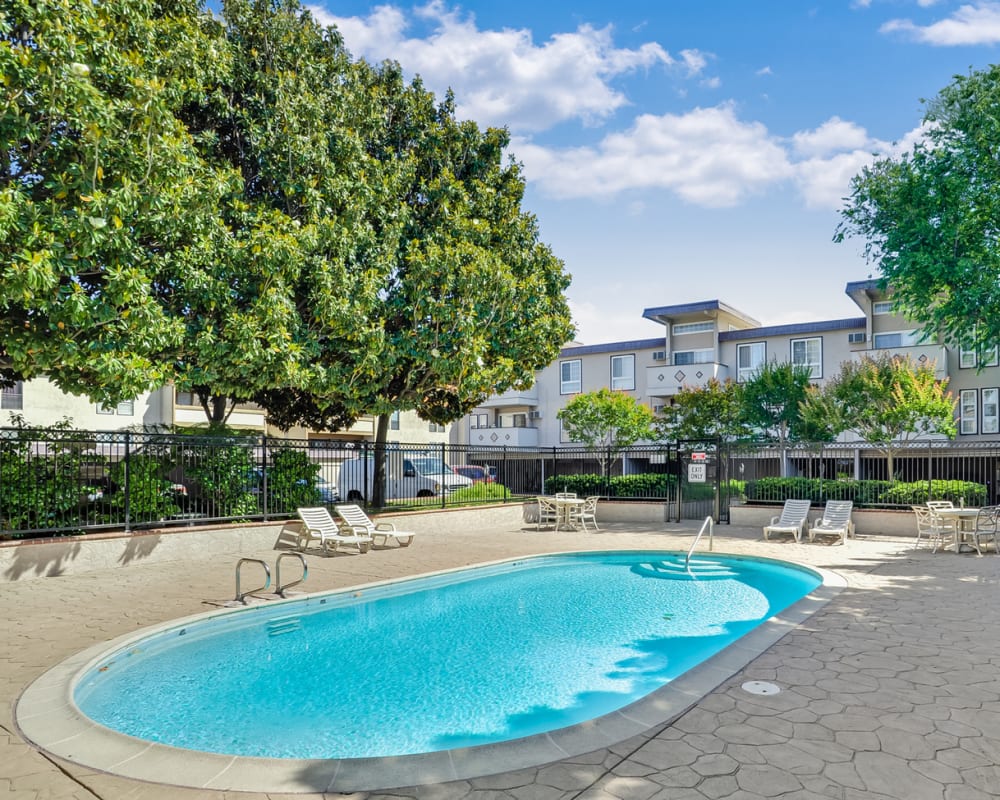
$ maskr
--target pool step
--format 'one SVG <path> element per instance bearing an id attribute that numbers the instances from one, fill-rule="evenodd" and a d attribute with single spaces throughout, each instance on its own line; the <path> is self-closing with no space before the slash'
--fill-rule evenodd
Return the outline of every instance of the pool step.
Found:
<path id="1" fill-rule="evenodd" d="M 301 630 L 301 618 L 297 616 L 276 618 L 268 621 L 265 626 L 270 637 L 273 637 Z"/>
<path id="2" fill-rule="evenodd" d="M 720 579 L 736 577 L 737 573 L 729 567 L 713 562 L 706 562 L 693 559 L 687 566 L 681 561 L 664 560 L 635 565 L 632 569 L 636 573 L 650 577 L 658 577 L 676 579 Z"/>

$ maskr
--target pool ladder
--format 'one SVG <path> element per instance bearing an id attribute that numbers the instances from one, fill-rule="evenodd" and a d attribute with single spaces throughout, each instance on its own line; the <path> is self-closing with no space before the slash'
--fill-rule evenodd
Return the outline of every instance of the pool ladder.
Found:
<path id="1" fill-rule="evenodd" d="M 691 556 L 707 527 L 709 532 L 709 551 L 714 550 L 714 521 L 712 516 L 707 516 L 700 529 L 694 541 L 688 551 L 685 560 L 685 568 L 688 568 Z"/>
<path id="2" fill-rule="evenodd" d="M 242 558 L 237 561 L 235 576 L 236 601 L 245 604 L 245 598 L 250 595 L 267 590 L 271 584 L 271 572 L 267 562 L 262 559 L 250 558 Z M 302 553 L 286 552 L 278 555 L 275 565 L 275 576 L 276 588 L 274 593 L 284 599 L 285 591 L 304 582 L 308 575 L 308 565 Z M 247 563 L 259 564 L 263 568 L 265 575 L 265 581 L 263 586 L 241 592 L 241 572 L 242 566 Z M 282 559 L 288 557 L 298 558 L 302 567 L 302 574 L 299 579 L 282 585 L 280 574 L 280 566 Z"/>

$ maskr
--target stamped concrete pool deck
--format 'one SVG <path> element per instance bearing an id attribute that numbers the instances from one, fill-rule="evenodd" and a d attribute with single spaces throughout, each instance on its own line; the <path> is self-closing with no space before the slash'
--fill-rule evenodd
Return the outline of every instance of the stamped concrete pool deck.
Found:
<path id="1" fill-rule="evenodd" d="M 715 552 L 783 558 L 836 571 L 847 587 L 816 613 L 671 722 L 605 749 L 538 767 L 467 780 L 367 793 L 324 795 L 332 798 L 450 800 L 667 800 L 695 798 L 883 798 L 953 800 L 997 797 L 1000 792 L 1000 557 L 912 551 L 910 538 L 864 536 L 840 546 L 761 540 L 760 529 L 719 526 L 715 533 Z M 82 767 L 39 752 L 19 736 L 12 711 L 17 698 L 33 680 L 64 659 L 92 645 L 167 620 L 202 612 L 231 598 L 236 557 L 210 557 L 100 569 L 80 574 L 0 583 L 3 617 L 0 627 L 0 798 L 134 798 L 138 800 L 321 796 L 206 791 L 131 780 Z M 309 556 L 309 581 L 301 588 L 313 592 L 538 553 L 600 549 L 687 550 L 696 531 L 691 525 L 616 523 L 588 533 L 536 531 L 531 526 L 505 525 L 465 532 L 421 532 L 413 547 L 382 549 L 363 555 Z M 777 683 L 780 693 L 759 697 L 740 688 L 747 680 Z M 269 548 L 256 555 L 273 563 L 276 552 Z"/>

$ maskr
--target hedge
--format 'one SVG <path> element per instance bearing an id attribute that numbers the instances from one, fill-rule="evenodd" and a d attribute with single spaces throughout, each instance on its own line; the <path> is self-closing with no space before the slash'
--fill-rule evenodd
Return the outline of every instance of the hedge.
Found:
<path id="1" fill-rule="evenodd" d="M 986 502 L 987 490 L 983 484 L 957 480 L 937 480 L 908 483 L 877 480 L 824 479 L 798 477 L 782 478 L 770 477 L 748 482 L 746 486 L 746 497 L 749 502 L 780 503 L 788 499 L 808 499 L 814 504 L 822 504 L 829 500 L 852 500 L 857 506 L 905 506 L 924 503 L 931 499 L 947 500 L 972 506 L 980 506 Z"/>

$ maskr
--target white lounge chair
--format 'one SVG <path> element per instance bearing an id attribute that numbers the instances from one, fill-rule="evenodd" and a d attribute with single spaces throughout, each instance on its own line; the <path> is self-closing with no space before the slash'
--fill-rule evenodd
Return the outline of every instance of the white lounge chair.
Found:
<path id="1" fill-rule="evenodd" d="M 324 551 L 338 551 L 342 547 L 348 545 L 356 547 L 360 553 L 366 553 L 373 542 L 372 536 L 354 533 L 345 535 L 325 507 L 297 508 L 298 515 L 302 521 L 302 525 L 299 535 L 299 549 L 305 551 L 312 541 L 319 540 L 320 544 Z"/>
<path id="2" fill-rule="evenodd" d="M 769 540 L 769 535 L 773 533 L 782 533 L 792 535 L 796 542 L 800 542 L 806 525 L 811 503 L 809 500 L 800 500 L 790 499 L 785 501 L 781 515 L 772 517 L 769 524 L 763 527 L 763 535 L 765 540 Z"/>
<path id="3" fill-rule="evenodd" d="M 842 501 L 828 500 L 823 515 L 815 520 L 809 530 L 809 538 L 810 542 L 814 541 L 816 535 L 836 535 L 839 539 L 839 543 L 843 544 L 848 536 L 854 537 L 854 525 L 851 519 L 853 501 Z"/>
<path id="4" fill-rule="evenodd" d="M 406 547 L 411 543 L 415 534 L 407 531 L 398 531 L 393 523 L 376 523 L 370 519 L 360 506 L 353 504 L 335 506 L 335 511 L 343 522 L 341 527 L 343 531 L 370 537 L 374 540 L 381 536 L 383 546 L 387 544 L 389 539 L 394 539 L 400 547 Z"/>

